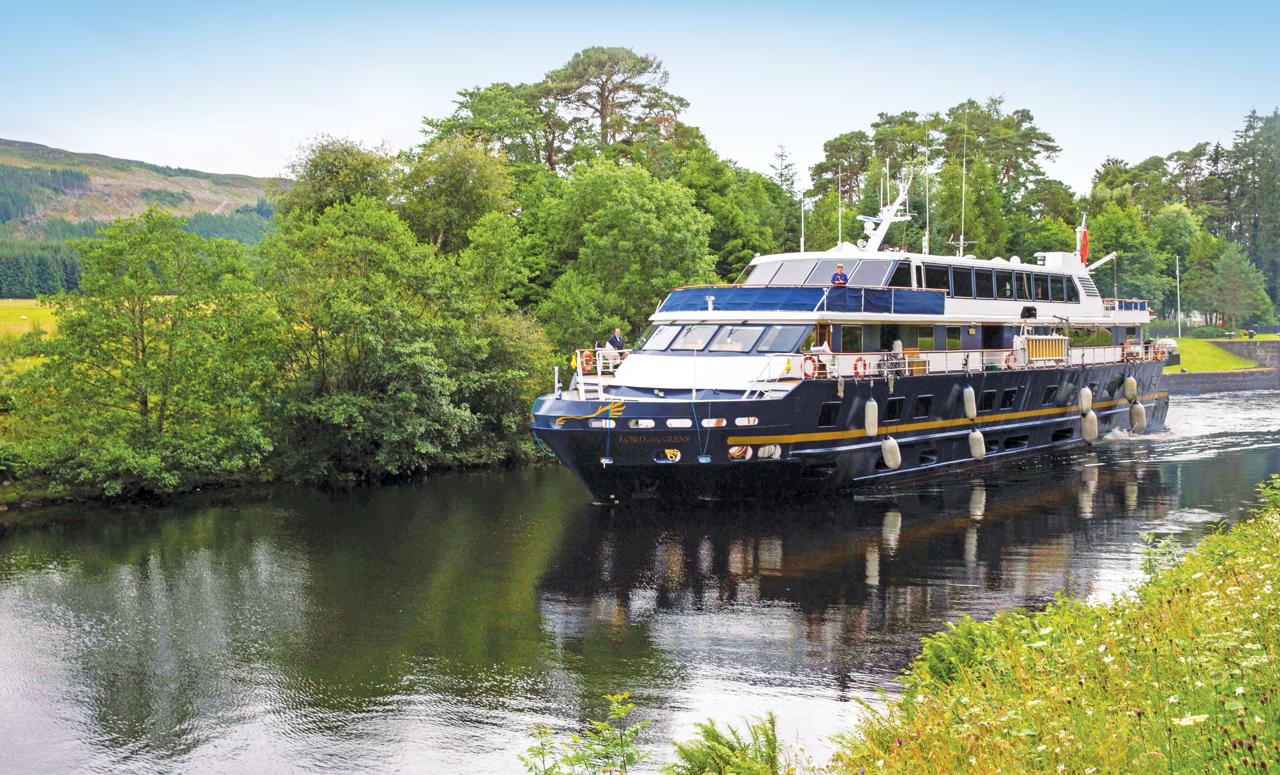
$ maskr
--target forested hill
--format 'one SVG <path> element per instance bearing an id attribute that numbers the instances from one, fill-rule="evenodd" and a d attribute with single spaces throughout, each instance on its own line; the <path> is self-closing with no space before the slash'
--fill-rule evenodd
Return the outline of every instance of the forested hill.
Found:
<path id="1" fill-rule="evenodd" d="M 244 175 L 209 173 L 93 154 L 68 151 L 28 142 L 0 139 L 0 223 L 18 220 L 29 226 L 58 218 L 73 222 L 88 220 L 104 221 L 142 213 L 149 205 L 159 205 L 175 215 L 188 216 L 198 213 L 232 213 L 238 208 L 255 205 L 264 192 L 268 180 Z M 23 236 L 24 229 L 14 236 Z"/>
<path id="2" fill-rule="evenodd" d="M 67 240 L 93 236 L 105 223 L 139 214 L 152 207 L 186 218 L 188 230 L 205 237 L 222 237 L 253 245 L 261 239 L 271 213 L 264 197 L 272 180 L 244 175 L 210 173 L 58 149 L 34 143 L 0 139 L 0 298 L 27 298 L 78 287 L 81 270 L 80 258 Z"/>

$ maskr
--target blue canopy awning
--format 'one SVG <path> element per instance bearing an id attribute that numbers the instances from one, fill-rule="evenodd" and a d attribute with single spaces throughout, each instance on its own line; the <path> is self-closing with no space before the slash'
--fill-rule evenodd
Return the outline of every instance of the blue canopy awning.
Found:
<path id="1" fill-rule="evenodd" d="M 810 311 L 891 313 L 902 314 L 943 314 L 945 309 L 945 295 L 942 291 L 887 288 L 792 286 L 724 286 L 720 287 L 684 288 L 672 291 L 658 309 L 660 313 L 706 311 Z"/>

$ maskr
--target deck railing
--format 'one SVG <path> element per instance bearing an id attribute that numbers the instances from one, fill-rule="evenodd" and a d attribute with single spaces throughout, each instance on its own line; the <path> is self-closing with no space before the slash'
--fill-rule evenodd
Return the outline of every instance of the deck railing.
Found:
<path id="1" fill-rule="evenodd" d="M 745 394 L 749 397 L 765 397 L 774 387 L 799 381 L 844 379 L 848 380 L 881 379 L 929 375 L 965 375 L 991 371 L 1032 370 L 1162 360 L 1168 353 L 1159 345 L 1135 342 L 1113 345 L 1071 347 L 1060 337 L 1033 337 L 1014 348 L 994 349 L 925 351 L 907 348 L 897 352 L 834 353 L 823 351 L 767 355 L 758 374 Z M 605 349 L 576 350 L 573 388 L 581 399 L 603 399 L 603 390 L 630 352 Z M 1053 338 L 1062 341 L 1062 347 L 1050 347 Z"/>

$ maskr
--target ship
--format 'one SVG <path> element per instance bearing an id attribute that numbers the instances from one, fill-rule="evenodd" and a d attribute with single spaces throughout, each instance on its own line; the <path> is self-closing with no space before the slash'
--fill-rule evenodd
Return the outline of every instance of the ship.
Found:
<path id="1" fill-rule="evenodd" d="M 639 497 L 735 499 L 835 493 L 999 461 L 1062 447 L 1093 444 L 1114 431 L 1141 433 L 1163 429 L 1170 399 L 1161 385 L 1162 370 L 1179 359 L 1171 343 L 1144 336 L 1153 315 L 1147 300 L 1104 297 L 1092 277 L 1114 254 L 1089 264 L 1086 225 L 1077 229 L 1076 250 L 982 259 L 969 255 L 944 256 L 884 246 L 890 225 L 910 218 L 904 207 L 908 186 L 874 216 L 863 216 L 864 238 L 823 250 L 756 256 L 733 284 L 674 288 L 651 315 L 649 331 L 630 349 L 590 347 L 574 351 L 566 382 L 557 368 L 553 391 L 534 400 L 532 435 L 584 483 L 598 503 L 614 503 Z"/>

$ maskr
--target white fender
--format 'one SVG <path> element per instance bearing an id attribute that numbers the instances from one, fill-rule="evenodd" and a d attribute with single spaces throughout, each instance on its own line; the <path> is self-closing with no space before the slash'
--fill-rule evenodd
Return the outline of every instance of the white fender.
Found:
<path id="1" fill-rule="evenodd" d="M 1147 416 L 1145 406 L 1140 402 L 1135 402 L 1131 404 L 1129 413 L 1130 417 L 1131 429 L 1136 433 L 1144 433 L 1147 423 Z"/>
<path id="2" fill-rule="evenodd" d="M 1098 438 L 1098 419 L 1096 414 L 1091 410 L 1081 418 L 1081 435 L 1084 441 L 1091 444 Z"/>
<path id="3" fill-rule="evenodd" d="M 1078 400 L 1079 408 L 1081 415 L 1088 414 L 1092 409 L 1093 396 L 1092 391 L 1089 387 L 1084 387 L 1079 390 Z"/>
<path id="4" fill-rule="evenodd" d="M 897 442 L 891 436 L 882 441 L 881 445 L 882 449 L 882 456 L 888 468 L 892 470 L 898 469 L 902 462 L 900 450 Z"/>
<path id="5" fill-rule="evenodd" d="M 968 442 L 970 451 L 973 458 L 977 460 L 982 460 L 986 453 L 984 436 L 980 431 L 975 429 L 971 431 L 968 437 Z"/>
<path id="6" fill-rule="evenodd" d="M 1131 403 L 1135 402 L 1137 399 L 1137 386 L 1136 379 L 1131 376 L 1125 378 L 1123 385 L 1123 390 L 1125 398 Z"/>
<path id="7" fill-rule="evenodd" d="M 977 410 L 976 395 L 972 386 L 965 386 L 963 390 L 963 402 L 965 417 L 971 420 L 975 419 L 977 415 Z"/>
<path id="8" fill-rule="evenodd" d="M 864 426 L 867 437 L 872 437 L 877 434 L 878 426 L 878 407 L 877 403 L 873 398 L 869 398 L 864 406 Z"/>

